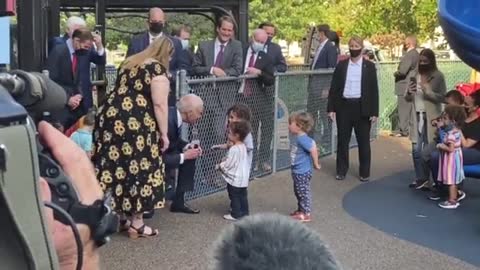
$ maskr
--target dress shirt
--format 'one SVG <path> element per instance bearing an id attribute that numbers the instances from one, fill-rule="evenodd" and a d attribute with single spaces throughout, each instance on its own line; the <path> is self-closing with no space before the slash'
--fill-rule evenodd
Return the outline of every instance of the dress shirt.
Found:
<path id="1" fill-rule="evenodd" d="M 228 41 L 225 43 L 221 43 L 219 39 L 217 38 L 215 39 L 214 50 L 214 59 L 213 63 L 216 63 L 217 56 L 221 49 L 221 45 L 224 45 L 223 51 L 225 54 L 225 51 L 226 47 L 229 42 Z M 210 74 L 213 74 L 213 70 L 214 66 L 212 66 L 212 68 L 210 70 Z"/>
<path id="2" fill-rule="evenodd" d="M 156 36 L 154 36 L 149 32 L 148 31 L 149 39 L 149 44 L 150 44 L 156 39 L 163 36 L 163 32 L 162 32 Z"/>
<path id="3" fill-rule="evenodd" d="M 250 46 L 247 51 L 246 61 L 245 62 L 244 73 L 246 73 L 249 66 L 251 56 L 252 56 L 253 51 L 251 47 L 252 46 Z M 255 64 L 258 56 L 258 53 L 255 53 L 254 56 L 254 62 Z"/>
<path id="4" fill-rule="evenodd" d="M 312 69 L 314 68 L 316 63 L 318 60 L 320 54 L 324 47 L 327 42 L 329 42 L 329 39 L 327 39 L 323 41 L 319 46 L 316 52 L 313 63 L 312 64 Z"/>
<path id="5" fill-rule="evenodd" d="M 360 98 L 361 96 L 361 83 L 362 73 L 363 57 L 361 57 L 360 60 L 355 63 L 351 60 L 349 62 L 346 79 L 345 86 L 343 94 L 344 97 L 348 99 L 351 98 Z"/>
<path id="6" fill-rule="evenodd" d="M 181 129 L 181 127 L 183 123 L 182 117 L 180 112 L 177 109 L 177 125 L 178 129 Z M 180 153 L 180 164 L 183 164 L 184 162 L 184 154 L 182 153 Z"/>

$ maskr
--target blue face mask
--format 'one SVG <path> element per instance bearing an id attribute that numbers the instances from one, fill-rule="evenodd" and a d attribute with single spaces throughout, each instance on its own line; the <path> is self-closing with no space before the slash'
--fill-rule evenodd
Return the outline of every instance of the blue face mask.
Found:
<path id="1" fill-rule="evenodd" d="M 189 40 L 181 40 L 181 42 L 183 50 L 186 50 L 189 46 Z"/>
<path id="2" fill-rule="evenodd" d="M 444 131 L 447 132 L 448 132 L 454 129 L 455 128 L 454 124 L 450 123 L 452 124 L 450 124 L 443 126 Z"/>
<path id="3" fill-rule="evenodd" d="M 265 44 L 254 41 L 251 46 L 252 50 L 256 53 L 258 53 L 264 50 L 265 46 Z"/>

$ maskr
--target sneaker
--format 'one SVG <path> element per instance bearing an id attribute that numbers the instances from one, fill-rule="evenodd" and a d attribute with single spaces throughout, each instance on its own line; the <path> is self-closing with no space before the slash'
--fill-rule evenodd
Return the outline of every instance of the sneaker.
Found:
<path id="1" fill-rule="evenodd" d="M 416 180 L 414 181 L 411 183 L 410 183 L 408 187 L 411 188 L 415 188 L 417 185 L 417 181 Z"/>
<path id="2" fill-rule="evenodd" d="M 439 206 L 440 207 L 446 209 L 455 209 L 460 205 L 459 203 L 454 201 L 452 202 L 447 200 L 447 201 L 442 202 L 438 204 Z"/>
<path id="3" fill-rule="evenodd" d="M 227 214 L 222 217 L 226 220 L 232 221 L 236 221 L 237 219 L 232 216 L 230 215 L 232 214 Z"/>
<path id="4" fill-rule="evenodd" d="M 463 191 L 459 190 L 458 193 L 457 198 L 458 196 L 457 201 L 457 202 L 461 202 L 460 201 L 465 199 L 466 197 L 466 193 Z"/>
<path id="5" fill-rule="evenodd" d="M 420 180 L 416 182 L 416 184 L 415 189 L 418 190 L 423 189 L 428 184 L 428 180 L 425 180 L 423 181 Z"/>
<path id="6" fill-rule="evenodd" d="M 309 214 L 305 214 L 300 212 L 296 215 L 291 217 L 299 221 L 304 223 L 306 222 L 310 222 L 311 220 L 311 215 Z"/>
<path id="7" fill-rule="evenodd" d="M 428 197 L 429 199 L 435 201 L 441 200 L 440 199 L 441 197 L 439 193 L 438 192 L 434 192 L 429 196 Z"/>

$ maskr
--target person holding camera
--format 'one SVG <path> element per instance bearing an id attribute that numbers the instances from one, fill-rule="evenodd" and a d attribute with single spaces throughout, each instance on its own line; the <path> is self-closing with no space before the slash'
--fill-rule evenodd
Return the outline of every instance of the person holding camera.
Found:
<path id="1" fill-rule="evenodd" d="M 435 55 L 433 51 L 429 49 L 425 49 L 420 52 L 418 67 L 418 74 L 410 78 L 409 84 L 405 98 L 406 101 L 412 103 L 414 111 L 411 116 L 409 131 L 410 139 L 412 143 L 412 154 L 415 171 L 415 180 L 408 186 L 412 188 L 420 189 L 426 186 L 429 181 L 429 172 L 428 167 L 422 166 L 422 151 L 434 140 L 436 129 L 430 124 L 432 120 L 442 113 L 442 104 L 445 98 L 446 88 L 445 79 L 443 73 L 439 71 L 437 67 Z"/>

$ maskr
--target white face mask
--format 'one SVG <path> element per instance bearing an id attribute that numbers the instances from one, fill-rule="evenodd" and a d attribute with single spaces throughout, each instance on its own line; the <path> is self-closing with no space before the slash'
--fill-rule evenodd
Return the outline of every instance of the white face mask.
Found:
<path id="1" fill-rule="evenodd" d="M 259 52 L 264 50 L 265 44 L 254 41 L 251 46 L 252 50 L 256 53 L 260 53 Z"/>
<path id="2" fill-rule="evenodd" d="M 184 50 L 188 48 L 189 46 L 189 40 L 181 40 L 182 47 Z"/>

